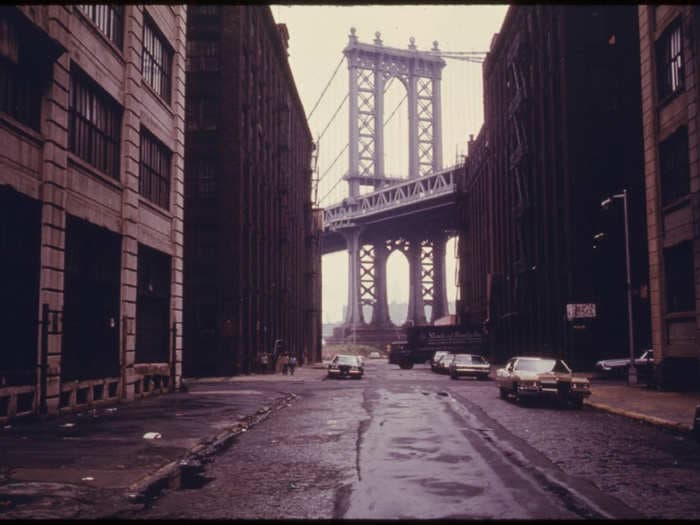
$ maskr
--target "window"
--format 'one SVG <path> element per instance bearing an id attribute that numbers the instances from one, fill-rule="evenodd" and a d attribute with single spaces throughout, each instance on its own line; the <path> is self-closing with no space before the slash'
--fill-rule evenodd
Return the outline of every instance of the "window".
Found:
<path id="1" fill-rule="evenodd" d="M 674 95 L 683 89 L 683 79 L 682 42 L 681 24 L 679 19 L 670 25 L 656 43 L 657 83 L 659 100 L 662 101 Z"/>
<path id="2" fill-rule="evenodd" d="M 686 127 L 681 127 L 664 141 L 660 144 L 659 149 L 660 178 L 662 205 L 665 206 L 677 199 L 689 193 L 690 189 L 689 174 L 688 140 Z"/>
<path id="3" fill-rule="evenodd" d="M 192 161 L 187 171 L 186 178 L 188 182 L 188 197 L 205 200 L 215 198 L 217 191 L 217 180 L 215 170 L 213 165 L 209 160 L 201 159 L 197 159 Z"/>
<path id="4" fill-rule="evenodd" d="M 217 17 L 219 14 L 219 6 L 215 5 L 188 5 L 188 17 L 194 17 L 198 16 L 205 17 Z"/>
<path id="5" fill-rule="evenodd" d="M 78 5 L 79 9 L 97 26 L 104 35 L 120 49 L 122 49 L 123 41 L 123 21 L 124 5 Z"/>
<path id="6" fill-rule="evenodd" d="M 18 121 L 38 131 L 40 127 L 41 93 L 38 83 L 29 69 L 12 63 L 0 57 L 0 111 L 6 113 Z"/>
<path id="7" fill-rule="evenodd" d="M 82 159 L 115 179 L 119 179 L 119 152 L 121 109 L 114 101 L 83 73 L 74 70 L 71 74 L 70 81 L 69 122 L 69 150 Z"/>
<path id="8" fill-rule="evenodd" d="M 695 310 L 695 290 L 693 262 L 693 256 L 690 241 L 686 241 L 675 246 L 664 250 L 664 254 L 666 285 L 666 291 L 667 313 L 690 311 Z"/>
<path id="9" fill-rule="evenodd" d="M 219 43 L 215 41 L 206 41 L 188 40 L 187 47 L 187 71 L 219 71 Z"/>
<path id="10" fill-rule="evenodd" d="M 17 29 L 15 21 L 0 12 L 0 112 L 6 113 L 18 121 L 38 131 L 40 126 L 41 96 L 40 83 L 35 75 L 36 67 L 28 63 L 24 66 L 20 58 L 20 44 L 24 51 L 27 47 L 26 43 L 20 43 L 21 37 Z"/>
<path id="11" fill-rule="evenodd" d="M 142 127 L 140 137 L 140 162 L 139 193 L 150 201 L 165 209 L 169 209 L 170 175 L 171 152 L 148 131 Z"/>
<path id="12" fill-rule="evenodd" d="M 219 107 L 217 97 L 205 96 L 198 97 L 188 97 L 186 104 L 186 131 L 209 130 L 215 130 L 217 125 Z"/>
<path id="13" fill-rule="evenodd" d="M 171 91 L 171 66 L 173 53 L 171 49 L 167 44 L 165 39 L 157 31 L 154 24 L 150 20 L 144 19 L 143 42 L 142 69 L 143 77 L 147 84 L 153 88 L 166 102 L 170 103 Z"/>

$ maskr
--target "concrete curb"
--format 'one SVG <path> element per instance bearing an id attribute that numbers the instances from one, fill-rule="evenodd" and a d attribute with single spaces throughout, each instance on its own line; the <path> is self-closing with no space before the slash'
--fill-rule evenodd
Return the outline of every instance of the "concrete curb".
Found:
<path id="1" fill-rule="evenodd" d="M 126 499 L 131 503 L 142 503 L 157 498 L 160 492 L 167 487 L 177 487 L 185 473 L 203 469 L 202 465 L 211 461 L 211 456 L 229 444 L 237 436 L 263 421 L 275 411 L 287 406 L 290 402 L 298 397 L 293 393 L 289 393 L 284 396 L 277 398 L 272 402 L 272 406 L 262 406 L 254 414 L 246 416 L 244 420 L 233 425 L 213 437 L 202 439 L 180 459 L 165 464 L 154 473 L 142 478 L 129 486 L 126 492 Z"/>
<path id="2" fill-rule="evenodd" d="M 690 433 L 692 430 L 691 426 L 687 424 L 673 422 L 652 416 L 647 415 L 636 412 L 609 406 L 605 404 L 585 400 L 584 403 L 595 409 L 623 416 L 657 426 L 669 429 L 677 432 Z"/>

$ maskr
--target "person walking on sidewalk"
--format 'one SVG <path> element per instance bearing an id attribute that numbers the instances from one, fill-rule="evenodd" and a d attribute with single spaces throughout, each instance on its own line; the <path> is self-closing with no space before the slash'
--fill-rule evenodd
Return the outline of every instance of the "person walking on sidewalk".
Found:
<path id="1" fill-rule="evenodd" d="M 291 375 L 294 375 L 295 368 L 297 364 L 297 359 L 296 357 L 293 353 L 289 359 L 288 365 L 289 371 Z"/>
<path id="2" fill-rule="evenodd" d="M 281 355 L 280 359 L 282 374 L 287 376 L 289 364 L 289 354 L 285 352 Z"/>

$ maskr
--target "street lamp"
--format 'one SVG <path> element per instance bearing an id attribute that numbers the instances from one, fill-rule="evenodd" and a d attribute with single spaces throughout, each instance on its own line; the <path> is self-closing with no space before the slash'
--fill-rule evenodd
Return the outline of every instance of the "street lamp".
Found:
<path id="1" fill-rule="evenodd" d="M 632 307 L 632 298 L 630 260 L 629 225 L 627 190 L 625 188 L 621 193 L 612 195 L 601 202 L 601 208 L 608 209 L 612 204 L 614 199 L 622 199 L 624 207 L 624 221 L 625 241 L 626 263 L 626 276 L 627 298 L 628 320 L 629 342 L 629 355 L 630 361 L 628 369 L 628 383 L 631 385 L 637 384 L 637 373 L 634 361 L 634 337 Z"/>

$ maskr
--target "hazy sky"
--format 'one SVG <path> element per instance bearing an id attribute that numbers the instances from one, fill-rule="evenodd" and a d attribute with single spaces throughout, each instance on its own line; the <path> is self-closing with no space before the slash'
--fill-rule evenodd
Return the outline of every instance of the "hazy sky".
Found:
<path id="1" fill-rule="evenodd" d="M 289 58 L 298 91 L 307 113 L 311 111 L 343 56 L 342 51 L 347 44 L 350 28 L 355 27 L 360 42 L 372 43 L 376 31 L 380 31 L 384 46 L 406 49 L 412 35 L 419 50 L 430 50 L 437 39 L 441 51 L 488 51 L 493 34 L 499 31 L 508 6 L 395 5 L 331 6 L 274 5 L 272 11 L 276 22 L 286 24 L 290 33 Z M 343 63 L 310 120 L 310 127 L 315 139 L 323 132 L 320 143 L 319 172 L 322 176 L 317 193 L 322 206 L 334 204 L 347 195 L 347 183 L 338 181 L 348 170 L 347 153 L 341 154 L 348 140 L 348 104 L 340 104 L 348 91 L 347 63 Z M 443 165 L 454 165 L 457 156 L 465 153 L 469 134 L 477 134 L 483 120 L 483 107 L 481 87 L 481 64 L 446 59 L 442 77 Z M 401 104 L 405 91 L 399 81 L 391 84 L 385 95 L 385 119 L 398 107 L 394 116 L 385 126 L 385 163 L 387 174 L 405 174 L 407 163 L 407 111 L 405 102 Z M 338 322 L 342 320 L 342 309 L 347 300 L 347 251 L 323 257 L 323 322 Z M 389 260 L 387 271 L 389 302 L 407 302 L 408 278 L 407 263 L 401 254 L 394 254 Z M 450 241 L 447 252 L 447 284 L 452 313 L 455 293 L 455 269 L 454 242 Z M 392 319 L 398 324 L 404 319 Z"/>

